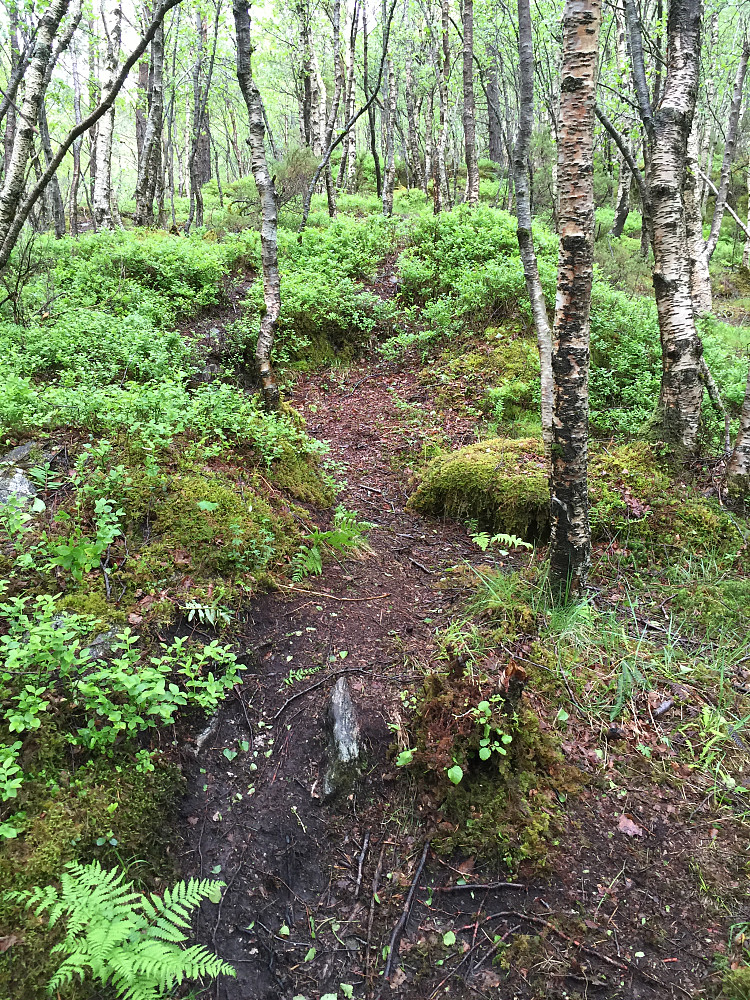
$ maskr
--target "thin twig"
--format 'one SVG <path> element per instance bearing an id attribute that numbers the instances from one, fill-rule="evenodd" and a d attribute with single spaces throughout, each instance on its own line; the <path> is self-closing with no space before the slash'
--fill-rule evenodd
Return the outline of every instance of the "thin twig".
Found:
<path id="1" fill-rule="evenodd" d="M 277 584 L 282 589 L 292 591 L 305 595 L 309 595 L 347 602 L 357 602 L 383 599 L 392 596 L 388 593 L 366 597 L 355 598 L 341 597 L 327 593 L 297 588 L 289 585 Z"/>
<path id="2" fill-rule="evenodd" d="M 344 668 L 326 676 L 322 679 L 290 697 L 281 707 L 274 716 L 274 721 L 279 718 L 290 704 L 299 698 L 338 677 L 345 674 L 358 673 L 367 673 L 367 668 Z"/>
<path id="3" fill-rule="evenodd" d="M 426 860 L 430 845 L 429 839 L 424 845 L 423 851 L 403 907 L 402 913 L 393 931 L 390 939 L 388 956 L 383 975 L 383 983 L 389 981 L 395 960 L 397 969 L 398 965 L 398 954 L 400 942 L 411 912 L 412 905 L 417 888 Z"/>
<path id="4" fill-rule="evenodd" d="M 368 831 L 365 835 L 362 850 L 359 857 L 358 872 L 354 896 L 355 901 L 358 897 L 361 885 L 363 870 L 363 865 L 370 839 L 370 832 Z"/>
<path id="5" fill-rule="evenodd" d="M 498 882 L 487 884 L 466 884 L 441 887 L 433 887 L 431 892 L 451 892 L 469 890 L 492 890 L 502 888 L 526 889 L 527 885 L 509 882 Z"/>

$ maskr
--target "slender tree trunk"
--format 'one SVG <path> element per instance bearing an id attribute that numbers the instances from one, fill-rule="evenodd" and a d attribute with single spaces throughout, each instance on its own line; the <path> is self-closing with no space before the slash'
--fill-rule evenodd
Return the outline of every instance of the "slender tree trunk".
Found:
<path id="1" fill-rule="evenodd" d="M 559 600 L 583 593 L 589 568 L 591 546 L 587 478 L 589 339 L 590 305 L 593 270 L 594 209 L 593 178 L 593 149 L 598 43 L 602 0 L 567 0 L 564 13 L 558 157 L 560 247 L 552 361 L 554 384 L 553 438 L 551 473 L 551 513 L 550 572 L 554 596 Z"/>
<path id="2" fill-rule="evenodd" d="M 387 63 L 387 70 L 388 88 L 385 106 L 384 122 L 386 131 L 385 156 L 385 171 L 382 200 L 383 208 L 383 214 L 387 217 L 392 216 L 395 179 L 395 150 L 394 135 L 397 106 L 395 73 L 392 59 L 388 58 Z"/>
<path id="3" fill-rule="evenodd" d="M 154 36 L 151 47 L 151 99 L 147 119 L 144 125 L 135 194 L 136 204 L 134 222 L 135 226 L 143 226 L 153 222 L 153 206 L 157 180 L 160 171 L 163 121 L 164 92 L 163 87 L 164 51 L 164 28 L 162 23 Z"/>
<path id="4" fill-rule="evenodd" d="M 649 185 L 653 207 L 654 284 L 662 346 L 662 380 L 657 421 L 659 435 L 681 453 L 692 456 L 697 450 L 703 387 L 700 375 L 701 348 L 696 328 L 690 285 L 683 193 L 686 171 L 687 148 L 697 96 L 702 13 L 701 0 L 672 0 L 669 13 L 667 60 L 667 73 L 661 103 L 653 118 L 653 141 Z"/>
<path id="5" fill-rule="evenodd" d="M 368 116 L 370 139 L 370 145 L 373 158 L 376 178 L 376 190 L 378 198 L 382 198 L 382 184 L 380 160 L 377 149 L 375 122 L 375 100 L 368 106 Z M 363 27 L 363 82 L 365 101 L 369 103 L 371 96 L 368 89 L 369 62 L 368 53 L 368 37 L 366 4 L 363 3 L 362 9 Z"/>
<path id="6" fill-rule="evenodd" d="M 746 386 L 746 390 L 740 420 L 740 424 L 734 449 L 727 467 L 726 474 L 727 488 L 730 495 L 745 500 L 750 499 L 750 374 L 749 372 Z"/>
<path id="7" fill-rule="evenodd" d="M 448 181 L 446 163 L 446 154 L 448 134 L 448 110 L 450 67 L 449 24 L 449 7 L 448 0 L 441 0 L 441 19 L 442 53 L 437 54 L 437 70 L 439 101 L 439 121 L 437 145 L 437 168 L 439 184 L 439 201 L 437 195 L 435 202 L 435 213 L 439 212 L 443 208 L 450 208 L 450 191 Z"/>
<path id="8" fill-rule="evenodd" d="M 342 95 L 344 91 L 345 77 L 345 68 L 340 46 L 341 24 L 341 0 L 334 0 L 332 11 L 334 73 L 334 92 L 329 112 L 325 124 L 323 139 L 323 150 L 328 150 L 332 141 Z M 336 192 L 333 180 L 331 166 L 329 158 L 325 171 L 325 178 L 329 217 L 333 218 L 336 214 Z"/>
<path id="9" fill-rule="evenodd" d="M 26 169 L 33 146 L 33 137 L 44 92 L 44 83 L 47 67 L 52 56 L 52 44 L 69 4 L 67 0 L 52 0 L 45 10 L 39 25 L 33 55 L 25 77 L 25 91 L 23 103 L 21 107 L 0 195 L 0 238 L 4 238 L 13 225 L 24 189 Z"/>
<path id="10" fill-rule="evenodd" d="M 533 123 L 534 79 L 534 60 L 532 27 L 529 0 L 518 0 L 518 39 L 520 78 L 519 105 L 519 124 L 513 160 L 513 168 L 516 194 L 517 234 L 539 351 L 541 375 L 541 409 L 542 435 L 547 456 L 551 456 L 552 436 L 553 386 L 552 367 L 552 336 L 534 248 L 528 177 L 528 155 Z"/>
<path id="11" fill-rule="evenodd" d="M 742 266 L 747 269 L 750 268 L 750 235 L 746 235 L 743 251 L 742 262 Z M 747 224 L 747 228 L 750 229 L 750 159 L 746 171 L 746 186 L 748 205 L 746 218 Z"/>
<path id="12" fill-rule="evenodd" d="M 630 191 L 632 179 L 632 174 L 623 153 L 618 151 L 618 186 L 615 207 L 615 216 L 611 236 L 618 239 L 622 234 L 629 213 L 630 205 Z M 619 72 L 623 72 L 627 61 L 627 35 L 623 11 L 619 5 L 615 6 L 616 50 L 616 64 Z"/>
<path id="13" fill-rule="evenodd" d="M 417 187 L 422 187 L 424 182 L 418 142 L 417 121 L 415 113 L 415 93 L 412 42 L 408 39 L 405 60 L 405 100 L 407 116 L 407 146 L 408 158 L 412 179 L 412 186 Z"/>
<path id="14" fill-rule="evenodd" d="M 79 232 L 78 211 L 78 192 L 81 176 L 81 156 L 82 140 L 79 138 L 74 141 L 72 145 L 73 167 L 69 198 L 70 235 L 77 236 Z M 71 51 L 72 59 L 73 101 L 75 125 L 79 126 L 82 120 L 81 97 L 81 85 L 77 61 L 77 49 L 74 44 Z"/>
<path id="15" fill-rule="evenodd" d="M 500 93 L 498 79 L 498 66 L 497 53 L 494 48 L 489 48 L 489 52 L 491 59 L 488 75 L 487 91 L 488 111 L 488 126 L 489 158 L 502 168 L 504 161 L 502 137 L 502 120 L 500 114 Z"/>
<path id="16" fill-rule="evenodd" d="M 94 224 L 97 230 L 115 228 L 111 209 L 112 191 L 111 182 L 113 138 L 114 134 L 115 109 L 114 104 L 100 121 L 97 139 L 97 152 L 96 175 L 93 198 Z M 101 92 L 103 100 L 107 98 L 111 92 L 117 75 L 121 37 L 122 6 L 119 0 L 115 0 L 108 26 L 102 6 L 102 17 L 107 38 L 107 48 Z"/>
<path id="17" fill-rule="evenodd" d="M 424 194 L 429 198 L 429 181 L 434 175 L 434 164 L 435 164 L 433 135 L 434 125 L 434 86 L 430 89 L 426 114 L 425 143 Z"/>
<path id="18" fill-rule="evenodd" d="M 690 292 L 694 311 L 697 316 L 712 312 L 712 294 L 705 240 L 703 236 L 703 221 L 700 191 L 702 187 L 699 171 L 699 130 L 694 119 L 687 147 L 687 166 L 683 194 L 685 217 L 685 231 L 690 283 Z"/>
<path id="19" fill-rule="evenodd" d="M 476 123 L 473 76 L 474 46 L 474 25 L 473 0 L 462 0 L 463 40 L 463 121 L 465 156 L 467 175 L 465 202 L 473 207 L 479 202 L 479 177 L 476 144 Z"/>
<path id="20" fill-rule="evenodd" d="M 18 11 L 17 0 L 10 0 L 7 7 L 8 25 L 8 38 L 10 50 L 10 61 L 8 91 L 10 91 L 10 84 L 15 78 L 15 86 L 9 97 L 6 109 L 4 144 L 4 175 L 7 175 L 15 137 L 16 123 L 16 111 L 15 98 L 20 80 L 20 71 L 21 55 L 18 37 Z"/>
<path id="21" fill-rule="evenodd" d="M 726 205 L 732 166 L 736 148 L 743 90 L 750 54 L 750 44 L 746 37 L 743 47 L 735 78 L 726 136 L 726 142 L 712 224 L 706 246 L 706 257 L 710 260 L 716 248 Z"/>
<path id="22" fill-rule="evenodd" d="M 89 44 L 88 49 L 88 109 L 89 115 L 99 103 L 101 95 L 99 84 L 99 76 L 96 23 L 92 17 L 88 23 Z M 96 181 L 97 149 L 98 143 L 99 126 L 98 122 L 89 130 L 88 137 L 89 167 L 89 182 L 87 193 L 90 217 L 93 224 L 94 216 L 93 206 Z"/>
<path id="23" fill-rule="evenodd" d="M 261 326 L 255 354 L 258 373 L 260 377 L 265 405 L 270 410 L 278 409 L 280 397 L 271 362 L 271 353 L 281 305 L 277 242 L 277 197 L 266 159 L 261 95 L 252 75 L 251 56 L 250 16 L 247 0 L 232 0 L 237 40 L 237 78 L 247 107 L 249 123 L 249 140 L 252 156 L 252 170 L 261 203 L 262 220 L 261 231 L 261 257 L 263 277 L 265 311 L 261 320 Z"/>

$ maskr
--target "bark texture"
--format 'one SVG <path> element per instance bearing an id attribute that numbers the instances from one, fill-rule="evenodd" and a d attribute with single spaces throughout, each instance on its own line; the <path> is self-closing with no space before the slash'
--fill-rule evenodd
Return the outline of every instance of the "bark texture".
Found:
<path id="1" fill-rule="evenodd" d="M 513 168 L 516 194 L 517 236 L 539 349 L 541 376 L 541 414 L 543 439 L 547 456 L 551 454 L 552 436 L 553 383 L 552 372 L 552 336 L 544 296 L 540 280 L 532 233 L 532 219 L 529 192 L 528 155 L 533 123 L 534 81 L 534 61 L 532 27 L 529 0 L 518 0 L 518 37 L 520 77 L 519 104 L 519 125 L 513 159 Z"/>
<path id="2" fill-rule="evenodd" d="M 726 136 L 726 142 L 711 228 L 706 245 L 706 258 L 710 260 L 716 248 L 726 205 L 732 168 L 737 142 L 744 84 L 750 56 L 750 42 L 745 38 L 735 77 Z"/>
<path id="3" fill-rule="evenodd" d="M 96 176 L 93 194 L 94 225 L 97 230 L 106 229 L 113 229 L 115 225 L 112 212 L 111 165 L 114 133 L 115 111 L 114 103 L 99 123 L 96 151 Z M 103 7 L 102 16 L 104 24 L 107 44 L 101 92 L 105 101 L 112 92 L 117 74 L 121 37 L 122 8 L 119 0 L 112 7 L 110 19 L 106 20 Z"/>
<path id="4" fill-rule="evenodd" d="M 68 0 L 53 0 L 43 14 L 38 30 L 33 55 L 25 77 L 25 90 L 24 99 L 17 115 L 17 122 L 10 154 L 0 195 L 0 237 L 4 236 L 13 225 L 24 189 L 26 169 L 32 149 L 34 133 L 44 92 L 44 82 L 47 68 L 52 56 L 53 41 L 69 5 Z"/>
<path id="5" fill-rule="evenodd" d="M 281 400 L 271 362 L 271 355 L 281 304 L 277 241 L 277 196 L 267 161 L 264 142 L 265 134 L 261 95 L 252 75 L 250 21 L 248 0 L 232 0 L 237 42 L 237 78 L 247 108 L 249 124 L 249 141 L 252 159 L 252 170 L 261 203 L 262 220 L 261 229 L 261 254 L 265 311 L 262 317 L 255 357 L 265 405 L 270 410 L 277 409 Z"/>
<path id="6" fill-rule="evenodd" d="M 697 450 L 703 387 L 700 376 L 701 347 L 696 328 L 690 285 L 683 192 L 686 176 L 687 147 L 697 99 L 701 34 L 702 8 L 700 0 L 671 0 L 668 23 L 667 73 L 660 105 L 653 117 L 653 144 L 650 168 L 650 189 L 653 212 L 654 287 L 659 320 L 662 351 L 662 379 L 656 426 L 659 436 L 678 452 L 691 457 Z"/>
<path id="7" fill-rule="evenodd" d="M 463 0 L 462 5 L 463 35 L 463 122 L 465 153 L 465 160 L 467 171 L 465 202 L 471 206 L 476 206 L 479 199 L 479 178 L 476 143 L 476 123 L 473 74 L 474 48 L 474 23 L 473 0 Z"/>
<path id="8" fill-rule="evenodd" d="M 142 226 L 151 223 L 154 217 L 153 208 L 154 199 L 161 162 L 161 144 L 163 125 L 164 94 L 163 81 L 164 57 L 164 31 L 162 23 L 155 33 L 151 48 L 151 102 L 144 128 L 135 195 L 136 201 L 134 224 Z"/>
<path id="9" fill-rule="evenodd" d="M 726 474 L 727 487 L 729 494 L 744 500 L 750 498 L 750 374 L 749 372 L 740 420 L 740 425 L 736 440 L 735 446 L 728 464 Z"/>
<path id="10" fill-rule="evenodd" d="M 558 140 L 558 162 L 560 249 L 552 360 L 554 383 L 553 438 L 551 473 L 551 518 L 550 569 L 553 592 L 558 600 L 582 593 L 589 569 L 591 547 L 587 480 L 589 325 L 593 264 L 594 211 L 593 178 L 593 148 L 598 47 L 602 0 L 567 0 L 563 23 L 563 53 Z"/>
<path id="11" fill-rule="evenodd" d="M 394 135 L 396 119 L 396 87 L 395 74 L 392 59 L 387 60 L 387 102 L 385 106 L 384 123 L 386 132 L 385 155 L 385 169 L 382 200 L 383 208 L 383 214 L 387 217 L 392 216 L 395 179 L 395 146 Z"/>

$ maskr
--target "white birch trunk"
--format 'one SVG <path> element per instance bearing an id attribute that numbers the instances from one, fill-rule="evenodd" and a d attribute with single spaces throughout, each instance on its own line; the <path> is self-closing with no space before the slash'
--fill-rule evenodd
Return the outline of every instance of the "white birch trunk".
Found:
<path id="1" fill-rule="evenodd" d="M 473 79 L 474 31 L 473 0 L 463 0 L 462 7 L 463 29 L 463 111 L 462 115 L 464 134 L 465 156 L 467 175 L 465 198 L 466 203 L 474 208 L 479 201 L 479 177 L 476 144 L 476 122 Z"/>
<path id="2" fill-rule="evenodd" d="M 113 139 L 114 135 L 115 109 L 114 105 L 100 120 L 97 141 L 97 159 L 93 201 L 94 225 L 97 230 L 115 228 L 111 209 L 112 189 L 111 184 Z M 115 0 L 108 25 L 103 4 L 101 12 L 107 41 L 107 48 L 101 89 L 102 99 L 106 99 L 111 92 L 116 78 L 120 47 L 122 9 L 119 0 Z"/>
<path id="3" fill-rule="evenodd" d="M 24 79 L 25 86 L 24 99 L 17 115 L 17 121 L 5 175 L 0 193 L 0 246 L 4 243 L 13 224 L 24 189 L 27 166 L 32 149 L 34 134 L 44 93 L 45 74 L 52 55 L 52 44 L 69 4 L 67 0 L 53 0 L 46 9 L 39 24 L 33 55 Z"/>
<path id="4" fill-rule="evenodd" d="M 591 544 L 587 479 L 589 346 L 594 230 L 593 149 L 599 33 L 601 18 L 601 0 L 567 0 L 563 24 L 563 45 L 558 142 L 559 219 L 560 247 L 552 358 L 554 382 L 553 441 L 550 484 L 551 508 L 550 574 L 555 599 L 564 601 L 583 593 L 589 568 Z"/>
<path id="5" fill-rule="evenodd" d="M 385 152 L 385 165 L 382 202 L 384 215 L 388 217 L 392 216 L 395 179 L 395 149 L 394 136 L 396 112 L 396 83 L 392 59 L 388 58 L 387 63 L 387 77 L 388 85 L 386 103 L 387 114 L 384 115 L 384 123 L 386 131 Z"/>
<path id="6" fill-rule="evenodd" d="M 709 273 L 706 243 L 703 237 L 703 221 L 700 192 L 702 188 L 698 162 L 699 150 L 699 137 L 697 123 L 695 121 L 687 144 L 687 168 L 683 192 L 685 215 L 685 226 L 691 297 L 696 316 L 712 312 L 712 293 Z"/>
<path id="7" fill-rule="evenodd" d="M 261 203 L 262 220 L 261 229 L 261 256 L 265 311 L 262 317 L 255 355 L 258 374 L 260 378 L 265 405 L 269 409 L 278 409 L 280 397 L 271 362 L 271 354 L 281 306 L 280 281 L 278 262 L 277 196 L 267 162 L 265 150 L 265 131 L 261 96 L 252 74 L 249 6 L 247 0 L 232 0 L 237 40 L 237 77 L 247 107 L 249 123 L 249 140 L 252 158 L 252 170 Z"/>

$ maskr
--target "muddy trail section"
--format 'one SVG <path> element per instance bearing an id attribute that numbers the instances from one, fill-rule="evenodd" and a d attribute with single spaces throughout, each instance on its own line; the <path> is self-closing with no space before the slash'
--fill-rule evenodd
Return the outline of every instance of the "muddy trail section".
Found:
<path id="1" fill-rule="evenodd" d="M 627 783 L 592 779 L 566 807 L 563 833 L 550 847 L 546 877 L 521 867 L 511 883 L 500 865 L 436 854 L 428 843 L 437 822 L 426 798 L 393 761 L 393 748 L 407 715 L 402 702 L 417 691 L 436 652 L 435 634 L 459 615 L 472 588 L 471 567 L 488 562 L 461 526 L 417 516 L 405 509 L 410 489 L 408 463 L 430 439 L 457 446 L 475 440 L 473 421 L 457 413 L 435 411 L 413 368 L 371 358 L 352 368 L 305 375 L 296 384 L 290 402 L 306 417 L 309 433 L 329 442 L 336 475 L 345 484 L 338 501 L 375 525 L 369 533 L 371 554 L 326 563 L 323 575 L 259 597 L 243 614 L 244 680 L 204 731 L 195 732 L 182 757 L 188 790 L 182 802 L 180 864 L 184 875 L 221 878 L 227 885 L 222 902 L 199 913 L 198 938 L 234 965 L 236 979 L 223 977 L 209 988 L 215 1000 L 319 999 L 323 997 L 555 997 L 656 998 L 704 995 L 713 973 L 708 954 L 727 931 L 713 904 L 697 895 L 691 865 L 717 848 L 710 822 L 690 831 L 676 822 L 679 809 L 700 809 L 700 797 L 673 807 L 673 793 L 636 776 Z M 328 709 L 333 686 L 340 677 L 348 684 L 360 726 L 366 761 L 357 785 L 329 801 L 324 787 L 330 752 Z M 310 511 L 310 518 L 326 528 L 331 515 Z M 621 816 L 631 817 L 638 836 L 618 825 Z M 731 852 L 711 862 L 731 866 Z"/>

